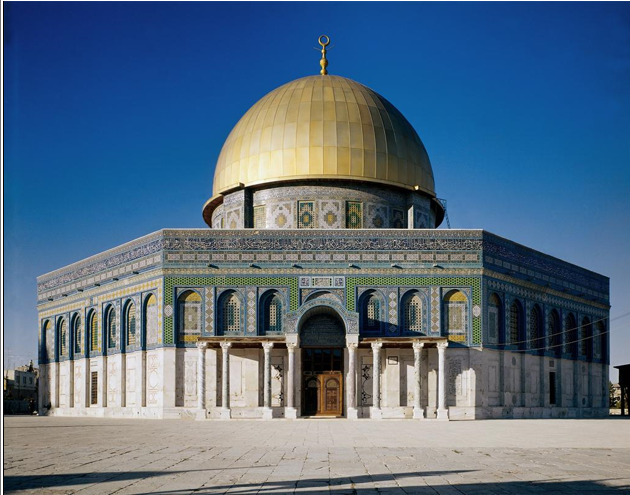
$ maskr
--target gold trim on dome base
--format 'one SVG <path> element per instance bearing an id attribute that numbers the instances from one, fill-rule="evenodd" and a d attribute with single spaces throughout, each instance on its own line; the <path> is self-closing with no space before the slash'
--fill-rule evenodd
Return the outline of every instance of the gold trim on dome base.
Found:
<path id="1" fill-rule="evenodd" d="M 298 175 L 287 177 L 272 177 L 262 180 L 252 182 L 246 184 L 234 185 L 221 192 L 223 194 L 236 190 L 241 187 L 256 187 L 262 185 L 292 181 L 315 180 L 337 180 L 342 181 L 346 180 L 370 183 L 376 183 L 384 185 L 393 186 L 405 189 L 409 191 L 420 191 L 425 193 L 431 197 L 436 197 L 432 191 L 418 185 L 412 186 L 393 181 L 375 178 L 365 177 L 358 177 L 350 175 L 340 175 L 328 174 L 314 175 L 306 174 L 304 175 Z"/>

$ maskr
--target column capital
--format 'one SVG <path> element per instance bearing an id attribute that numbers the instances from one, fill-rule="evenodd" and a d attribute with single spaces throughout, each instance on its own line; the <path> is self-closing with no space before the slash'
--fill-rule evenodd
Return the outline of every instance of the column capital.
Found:
<path id="1" fill-rule="evenodd" d="M 358 347 L 358 343 L 353 342 L 350 342 L 346 344 L 348 349 L 356 350 Z"/>
<path id="2" fill-rule="evenodd" d="M 413 349 L 418 351 L 422 350 L 425 344 L 422 342 L 414 342 L 412 345 Z"/>
<path id="3" fill-rule="evenodd" d="M 221 342 L 220 345 L 222 349 L 227 351 L 228 350 L 232 347 L 232 343 L 230 342 Z"/>
<path id="4" fill-rule="evenodd" d="M 382 342 L 375 342 L 371 343 L 372 350 L 380 350 L 382 347 Z"/>
<path id="5" fill-rule="evenodd" d="M 437 343 L 437 347 L 438 351 L 442 351 L 443 352 L 448 346 L 448 341 L 444 342 L 441 342 Z"/>
<path id="6" fill-rule="evenodd" d="M 297 347 L 297 343 L 286 343 L 286 346 L 288 350 L 288 352 L 293 353 Z"/>
<path id="7" fill-rule="evenodd" d="M 196 343 L 196 347 L 201 350 L 203 350 L 207 348 L 208 347 L 208 343 L 207 342 L 197 341 Z"/>
<path id="8" fill-rule="evenodd" d="M 273 342 L 263 342 L 262 345 L 263 349 L 264 347 L 265 352 L 267 352 L 271 350 L 273 348 L 274 344 Z"/>

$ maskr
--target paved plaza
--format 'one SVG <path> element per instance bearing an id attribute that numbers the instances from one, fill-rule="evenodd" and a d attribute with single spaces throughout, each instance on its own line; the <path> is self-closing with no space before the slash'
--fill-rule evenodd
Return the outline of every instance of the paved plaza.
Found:
<path id="1" fill-rule="evenodd" d="M 4 421 L 4 493 L 47 493 L 116 494 L 153 493 L 173 495 L 191 493 L 321 493 L 456 494 L 593 493 L 630 491 L 630 420 L 623 418 L 596 420 L 503 420 L 460 422 L 373 420 L 356 421 L 319 419 L 288 421 L 228 421 L 124 420 L 84 418 L 6 417 Z"/>

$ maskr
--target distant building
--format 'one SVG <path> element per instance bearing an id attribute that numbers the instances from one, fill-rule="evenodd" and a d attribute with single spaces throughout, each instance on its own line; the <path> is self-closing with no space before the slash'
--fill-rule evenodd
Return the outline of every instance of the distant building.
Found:
<path id="1" fill-rule="evenodd" d="M 621 387 L 619 383 L 613 383 L 612 385 L 611 398 L 611 408 L 613 403 L 614 404 L 615 404 L 619 402 L 621 398 Z"/>
<path id="2" fill-rule="evenodd" d="M 626 414 L 626 410 L 627 408 L 630 415 L 630 364 L 625 365 L 617 366 L 614 367 L 619 370 L 619 385 L 620 407 L 622 416 Z"/>
<path id="3" fill-rule="evenodd" d="M 29 365 L 20 366 L 14 369 L 4 371 L 3 390 L 3 396 L 5 409 L 5 413 L 11 414 L 16 413 L 27 413 L 37 409 L 39 370 L 35 368 L 32 361 Z M 32 409 L 30 406 L 32 400 Z"/>

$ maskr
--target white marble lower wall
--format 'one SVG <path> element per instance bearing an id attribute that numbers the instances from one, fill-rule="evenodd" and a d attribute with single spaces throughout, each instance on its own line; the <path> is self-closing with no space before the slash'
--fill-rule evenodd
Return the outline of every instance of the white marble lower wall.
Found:
<path id="1" fill-rule="evenodd" d="M 176 380 L 175 403 L 175 407 L 195 407 L 197 404 L 197 361 L 198 349 L 176 349 Z"/>
<path id="2" fill-rule="evenodd" d="M 74 394 L 74 408 L 86 408 L 89 404 L 89 373 L 86 367 L 89 362 L 85 359 L 79 359 L 71 362 L 74 368 L 74 385 L 73 390 Z"/>
<path id="3" fill-rule="evenodd" d="M 145 374 L 146 378 L 145 385 L 145 393 L 144 402 L 147 408 L 158 407 L 163 404 L 163 375 L 162 371 L 163 367 L 163 356 L 160 349 L 154 350 L 147 350 L 145 359 L 146 363 L 146 369 Z"/>
<path id="4" fill-rule="evenodd" d="M 489 350 L 482 351 L 483 359 L 479 367 L 481 371 L 479 392 L 488 391 L 475 404 L 479 406 L 503 410 L 500 414 L 493 412 L 489 417 L 587 417 L 578 410 L 590 409 L 598 416 L 600 410 L 608 411 L 608 365 L 570 360 L 546 356 L 534 356 L 516 352 Z M 552 379 L 555 379 L 555 402 L 552 404 Z"/>
<path id="5" fill-rule="evenodd" d="M 447 403 L 450 419 L 576 417 L 602 417 L 608 414 L 608 365 L 495 350 L 449 347 L 446 351 L 445 370 Z M 171 417 L 192 418 L 198 410 L 197 384 L 198 348 L 179 349 L 169 348 L 41 365 L 40 377 L 42 405 L 52 404 L 51 415 L 160 418 Z M 230 408 L 232 418 L 262 418 L 264 355 L 262 348 L 231 348 L 230 353 Z M 381 406 L 383 418 L 412 418 L 414 398 L 413 349 L 383 348 L 381 352 Z M 424 348 L 421 354 L 421 405 L 428 419 L 436 418 L 438 363 L 437 348 Z M 357 351 L 356 400 L 359 417 L 369 417 L 373 399 L 372 349 L 360 347 Z M 273 418 L 285 417 L 288 357 L 286 348 L 276 348 L 271 351 L 271 389 Z M 219 418 L 221 409 L 222 353 L 220 349 L 206 349 L 206 409 L 210 418 Z M 301 395 L 300 350 L 296 352 L 295 405 L 300 415 Z M 552 405 L 550 380 L 555 375 L 556 402 Z M 344 360 L 347 374 L 348 356 L 346 351 Z"/>

